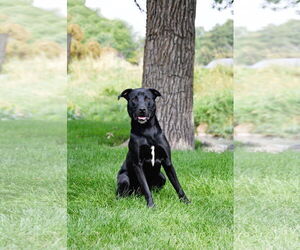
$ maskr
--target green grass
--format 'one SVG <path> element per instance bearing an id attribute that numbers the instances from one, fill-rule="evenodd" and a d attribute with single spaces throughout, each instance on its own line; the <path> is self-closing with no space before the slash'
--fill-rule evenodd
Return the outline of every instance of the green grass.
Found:
<path id="1" fill-rule="evenodd" d="M 66 123 L 61 122 L 33 121 L 0 121 L 0 155 L 1 175 L 0 188 L 1 192 L 0 199 L 0 249 L 63 249 L 66 245 L 67 232 L 66 201 L 66 130 Z"/>
<path id="2" fill-rule="evenodd" d="M 130 128 L 130 121 L 124 122 L 108 122 L 104 123 L 99 121 L 92 121 L 80 120 L 75 122 L 73 121 L 69 121 L 68 126 L 68 144 L 79 143 L 77 142 L 84 143 L 89 143 L 92 138 L 97 139 L 96 143 L 99 145 L 116 146 L 127 140 L 129 138 Z"/>
<path id="3" fill-rule="evenodd" d="M 235 232 L 235 243 L 234 245 L 236 249 L 299 249 L 299 242 L 300 228 L 299 224 L 300 218 L 300 211 L 299 207 L 300 201 L 300 183 L 299 179 L 300 173 L 299 167 L 300 163 L 299 153 L 295 152 L 286 152 L 277 154 L 259 153 L 249 153 L 236 150 L 234 154 L 234 208 L 235 214 L 234 218 Z"/>
<path id="4" fill-rule="evenodd" d="M 68 239 L 69 249 L 119 249 L 215 249 L 219 248 L 226 249 L 232 248 L 233 240 L 233 172 L 232 153 L 228 152 L 220 154 L 204 153 L 198 150 L 191 152 L 173 152 L 173 161 L 185 192 L 192 201 L 191 205 L 186 205 L 180 202 L 169 181 L 160 192 L 154 193 L 155 209 L 147 209 L 144 197 L 131 197 L 117 200 L 115 196 L 116 175 L 125 157 L 127 148 L 108 147 L 122 141 L 119 136 L 112 137 L 110 141 L 101 141 L 105 134 L 113 128 L 111 124 L 95 122 L 75 121 L 69 121 L 68 126 Z M 121 135 L 123 130 L 115 129 L 113 133 Z M 114 126 L 124 126 L 118 123 Z"/>
<path id="5" fill-rule="evenodd" d="M 299 249 L 300 193 L 300 160 L 298 152 L 286 152 L 277 154 L 261 153 L 251 153 L 235 150 L 233 167 L 233 154 L 229 152 L 220 154 L 197 151 L 173 151 L 173 159 L 180 181 L 192 203 L 188 205 L 180 203 L 169 181 L 161 191 L 153 193 L 156 209 L 147 209 L 144 197 L 133 197 L 117 200 L 115 196 L 116 175 L 128 149 L 108 146 L 121 144 L 127 137 L 129 126 L 124 123 L 103 123 L 92 121 L 68 121 L 68 153 L 66 149 L 66 124 L 61 122 L 29 121 L 1 121 L 0 126 L 1 166 L 0 249 L 60 249 L 66 247 L 68 229 L 68 245 L 70 249 L 230 249 L 234 247 L 238 249 Z M 66 187 L 66 163 L 68 159 L 68 198 Z M 115 135 L 107 139 L 107 133 Z M 68 206 L 68 226 L 67 223 L 67 204 Z"/>
<path id="6" fill-rule="evenodd" d="M 68 246 L 72 249 L 94 249 L 99 248 L 112 249 L 116 248 L 123 249 L 228 249 L 234 248 L 239 249 L 298 249 L 299 225 L 299 167 L 300 162 L 299 153 L 293 152 L 286 152 L 277 154 L 263 153 L 252 153 L 236 150 L 234 161 L 234 176 L 232 153 L 228 152 L 223 154 L 205 153 L 198 150 L 187 152 L 173 151 L 173 158 L 180 180 L 187 194 L 192 201 L 191 205 L 186 205 L 179 202 L 170 182 L 159 192 L 154 193 L 154 198 L 157 208 L 148 210 L 143 197 L 133 197 L 117 200 L 115 196 L 116 174 L 127 152 L 126 148 L 108 147 L 122 142 L 122 136 L 111 137 L 109 141 L 101 141 L 107 131 L 112 131 L 116 134 L 122 134 L 121 130 L 112 130 L 112 124 L 81 121 L 69 121 L 68 128 L 68 211 L 69 215 L 68 226 Z M 121 122 L 115 126 L 125 126 Z"/>

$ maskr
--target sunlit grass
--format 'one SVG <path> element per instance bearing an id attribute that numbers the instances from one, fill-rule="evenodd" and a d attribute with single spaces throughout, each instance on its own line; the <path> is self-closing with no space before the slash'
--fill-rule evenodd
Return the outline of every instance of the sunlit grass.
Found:
<path id="1" fill-rule="evenodd" d="M 68 245 L 70 249 L 95 249 L 99 248 L 110 249 L 168 249 L 172 248 L 181 249 L 231 249 L 233 242 L 233 165 L 231 152 L 219 154 L 209 153 L 204 153 L 200 151 L 173 152 L 173 159 L 178 175 L 187 195 L 193 203 L 187 205 L 180 202 L 169 181 L 161 191 L 153 194 L 156 205 L 156 209 L 147 209 L 144 197 L 131 197 L 117 200 L 115 196 L 116 175 L 125 157 L 127 148 L 114 148 L 102 144 L 113 143 L 100 140 L 111 128 L 102 123 L 78 121 L 70 121 L 68 125 L 68 210 L 69 217 L 68 222 Z M 114 141 L 119 141 L 118 132 L 115 132 L 116 136 L 110 139 Z M 115 127 L 124 125 L 116 123 Z"/>
<path id="2" fill-rule="evenodd" d="M 1 175 L 0 188 L 1 192 L 0 201 L 0 249 L 62 249 L 66 247 L 67 229 L 66 204 L 66 164 L 67 158 L 66 147 L 66 123 L 60 122 L 28 121 L 0 121 L 0 147 Z"/>
<path id="3" fill-rule="evenodd" d="M 299 167 L 300 163 L 299 153 L 295 152 L 286 152 L 277 154 L 263 153 L 249 153 L 236 150 L 234 154 L 234 205 L 235 249 L 298 249 L 300 229 L 299 225 L 300 217 L 299 209 L 300 175 Z"/>

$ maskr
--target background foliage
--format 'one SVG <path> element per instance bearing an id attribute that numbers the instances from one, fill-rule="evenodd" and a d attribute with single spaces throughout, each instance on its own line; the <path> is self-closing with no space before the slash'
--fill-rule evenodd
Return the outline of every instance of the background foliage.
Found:
<path id="1" fill-rule="evenodd" d="M 217 58 L 233 58 L 233 44 L 234 42 L 235 63 L 242 64 L 251 65 L 264 59 L 287 58 L 300 58 L 300 20 L 291 20 L 280 25 L 270 25 L 258 31 L 249 31 L 243 27 L 235 27 L 233 36 L 233 20 L 229 20 L 222 25 L 216 25 L 211 31 L 206 31 L 201 27 L 196 27 L 196 45 L 195 60 L 196 64 L 205 65 Z"/>
<path id="2" fill-rule="evenodd" d="M 212 69 L 203 68 L 201 65 L 209 63 L 213 58 L 232 57 L 233 29 L 232 19 L 222 25 L 218 25 L 208 32 L 199 26 L 196 30 L 196 61 L 194 79 L 194 119 L 196 127 L 201 124 L 207 126 L 207 132 L 213 135 L 227 137 L 231 135 L 233 126 L 243 123 L 253 123 L 255 132 L 263 132 L 273 135 L 295 135 L 299 130 L 299 115 L 293 111 L 300 105 L 296 95 L 300 89 L 296 80 L 300 70 L 283 68 L 271 68 L 259 70 L 243 68 L 236 68 L 235 106 L 233 103 L 233 70 L 229 67 L 219 67 Z M 83 0 L 70 0 L 69 4 L 68 31 L 73 34 L 72 51 L 73 60 L 69 66 L 68 107 L 68 120 L 86 119 L 92 120 L 128 122 L 125 100 L 117 102 L 116 97 L 124 89 L 130 87 L 140 87 L 142 75 L 142 65 L 135 65 L 142 54 L 141 41 L 135 35 L 130 27 L 123 21 L 104 18 L 100 12 L 86 8 Z M 6 55 L 11 58 L 4 66 L 2 74 L 9 72 L 16 77 L 2 78 L 2 83 L 12 87 L 31 80 L 32 86 L 45 94 L 47 86 L 38 83 L 49 79 L 39 67 L 40 63 L 46 62 L 50 65 L 55 65 L 59 62 L 64 63 L 58 56 L 62 53 L 66 38 L 65 34 L 66 22 L 54 12 L 41 10 L 32 6 L 32 1 L 17 0 L 18 6 L 6 0 L 0 2 L 0 30 L 11 33 Z M 277 26 L 269 26 L 259 31 L 251 32 L 243 28 L 237 28 L 235 32 L 236 42 L 235 57 L 239 63 L 250 64 L 265 58 L 288 57 L 299 56 L 300 20 L 292 20 Z M 18 96 L 18 102 L 12 103 L 7 93 L 0 104 L 0 118 L 5 119 L 22 119 L 37 115 L 42 117 L 46 113 L 51 116 L 53 107 L 45 102 L 45 98 L 41 97 L 42 104 L 32 107 L 31 103 Z M 36 67 L 35 78 L 23 66 Z M 53 82 L 60 82 L 54 78 L 50 85 L 56 86 Z M 26 62 L 18 61 L 20 57 L 26 59 Z M 233 121 L 233 105 L 235 114 L 235 121 Z M 266 89 L 258 93 L 257 88 Z M 29 91 L 27 86 L 23 91 Z M 41 51 L 45 56 L 41 57 Z"/>
<path id="3" fill-rule="evenodd" d="M 62 53 L 66 43 L 66 37 L 65 33 L 66 23 L 65 18 L 59 16 L 53 11 L 48 11 L 32 6 L 32 1 L 28 0 L 27 1 L 21 0 L 12 1 L 8 0 L 0 0 L 0 33 L 9 33 L 9 41 L 7 47 L 7 58 L 16 57 L 23 58 L 36 55 L 43 54 L 50 57 L 54 57 Z"/>
<path id="4" fill-rule="evenodd" d="M 83 34 L 80 40 L 82 44 L 88 43 L 91 39 L 99 43 L 103 47 L 110 47 L 120 52 L 120 54 L 128 60 L 133 62 L 137 62 L 137 56 L 139 45 L 138 40 L 136 36 L 133 32 L 131 27 L 125 22 L 120 20 L 111 20 L 106 18 L 102 16 L 100 10 L 92 10 L 88 8 L 84 5 L 85 1 L 83 0 L 68 0 L 68 25 L 77 24 L 81 30 Z"/>
<path id="5" fill-rule="evenodd" d="M 207 32 L 201 27 L 196 27 L 196 45 L 195 60 L 196 64 L 200 64 L 205 65 L 215 59 L 220 58 L 233 58 L 233 20 L 229 20 L 222 25 L 216 25 L 212 30 Z"/>
<path id="6" fill-rule="evenodd" d="M 237 63 L 250 65 L 264 59 L 283 58 L 291 58 L 300 57 L 300 20 L 291 20 L 287 22 L 280 25 L 270 25 L 258 31 L 251 32 L 244 28 L 240 27 L 235 29 L 235 59 Z"/>

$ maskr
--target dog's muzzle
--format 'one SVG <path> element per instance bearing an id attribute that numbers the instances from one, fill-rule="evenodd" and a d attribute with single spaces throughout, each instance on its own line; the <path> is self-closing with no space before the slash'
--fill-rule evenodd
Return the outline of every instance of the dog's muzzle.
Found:
<path id="1" fill-rule="evenodd" d="M 148 117 L 144 116 L 139 116 L 138 115 L 137 120 L 140 124 L 142 124 L 146 123 L 149 119 Z"/>

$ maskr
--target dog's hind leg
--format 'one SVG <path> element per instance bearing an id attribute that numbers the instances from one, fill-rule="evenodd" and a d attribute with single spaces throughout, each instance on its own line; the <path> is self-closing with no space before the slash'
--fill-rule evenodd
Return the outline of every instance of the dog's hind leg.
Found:
<path id="1" fill-rule="evenodd" d="M 126 196 L 130 194 L 130 181 L 126 171 L 122 173 L 118 174 L 117 181 L 117 189 L 116 194 L 118 197 L 122 197 Z"/>
<path id="2" fill-rule="evenodd" d="M 164 174 L 160 172 L 159 175 L 158 187 L 161 188 L 165 185 L 166 182 L 166 178 Z"/>

